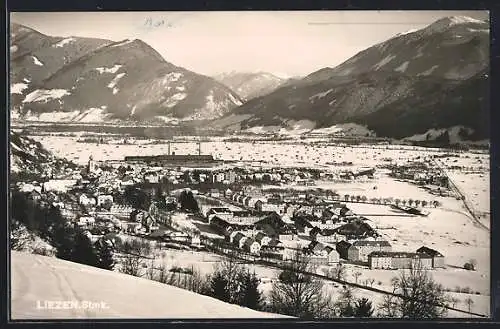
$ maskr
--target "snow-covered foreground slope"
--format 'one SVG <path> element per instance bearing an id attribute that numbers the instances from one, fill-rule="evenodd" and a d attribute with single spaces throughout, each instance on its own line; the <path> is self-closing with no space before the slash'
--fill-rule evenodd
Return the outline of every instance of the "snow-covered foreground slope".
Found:
<path id="1" fill-rule="evenodd" d="M 218 300 L 175 287 L 144 279 L 66 261 L 54 258 L 13 251 L 11 255 L 11 295 L 11 319 L 56 319 L 93 318 L 276 318 L 285 317 L 280 315 L 265 313 L 222 302 Z M 104 302 L 107 308 L 83 309 L 49 309 L 37 308 L 37 304 L 43 306 L 46 301 L 88 301 L 98 303 Z"/>

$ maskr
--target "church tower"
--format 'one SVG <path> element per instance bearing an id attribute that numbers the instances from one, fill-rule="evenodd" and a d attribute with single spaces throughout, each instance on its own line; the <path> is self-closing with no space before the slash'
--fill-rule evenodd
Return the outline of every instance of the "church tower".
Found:
<path id="1" fill-rule="evenodd" d="M 96 163 L 93 159 L 93 157 L 94 156 L 90 155 L 88 163 L 88 168 L 87 166 L 88 173 L 93 173 L 95 172 L 97 168 L 97 164 Z"/>

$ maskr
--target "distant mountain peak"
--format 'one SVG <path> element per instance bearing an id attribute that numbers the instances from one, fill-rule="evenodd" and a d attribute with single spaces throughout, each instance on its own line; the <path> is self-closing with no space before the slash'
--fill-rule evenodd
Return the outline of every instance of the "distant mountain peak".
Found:
<path id="1" fill-rule="evenodd" d="M 425 28 L 424 27 L 424 31 L 429 32 L 442 32 L 452 27 L 457 25 L 472 24 L 486 24 L 489 22 L 485 21 L 476 19 L 466 16 L 448 16 L 450 17 L 445 17 L 436 21 Z"/>

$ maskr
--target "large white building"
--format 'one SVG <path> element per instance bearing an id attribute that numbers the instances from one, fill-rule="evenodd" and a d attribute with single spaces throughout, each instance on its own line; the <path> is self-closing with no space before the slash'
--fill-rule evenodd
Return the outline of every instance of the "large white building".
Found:
<path id="1" fill-rule="evenodd" d="M 356 241 L 349 247 L 348 252 L 348 260 L 356 262 L 368 262 L 368 255 L 375 251 L 384 251 L 388 252 L 392 251 L 392 246 L 386 241 L 374 241 L 362 240 L 360 241 Z"/>

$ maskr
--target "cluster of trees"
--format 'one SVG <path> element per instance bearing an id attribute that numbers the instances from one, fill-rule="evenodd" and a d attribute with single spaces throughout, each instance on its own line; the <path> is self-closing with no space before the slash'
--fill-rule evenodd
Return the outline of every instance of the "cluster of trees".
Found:
<path id="1" fill-rule="evenodd" d="M 249 268 L 238 263 L 236 257 L 229 257 L 217 265 L 213 273 L 207 277 L 207 284 L 205 294 L 223 301 L 230 303 L 257 310 L 262 310 L 264 306 L 264 299 L 258 288 L 259 280 L 255 274 L 250 272 Z"/>
<path id="2" fill-rule="evenodd" d="M 188 211 L 189 212 L 198 213 L 200 210 L 198 203 L 191 190 L 185 190 L 180 193 L 179 200 L 180 205 L 182 210 Z"/>
<path id="3" fill-rule="evenodd" d="M 431 205 L 435 207 L 439 206 L 439 202 L 435 201 L 429 202 L 424 200 L 403 199 L 395 198 L 397 199 L 391 198 L 372 198 L 368 199 L 365 195 L 349 195 L 345 194 L 344 197 L 344 201 L 347 202 L 351 201 L 352 202 L 368 202 L 376 204 L 389 204 L 414 206 L 418 207 L 420 206 L 425 207 Z"/>
<path id="4" fill-rule="evenodd" d="M 31 232 L 37 235 L 46 241 L 56 249 L 56 257 L 66 260 L 107 269 L 113 269 L 114 264 L 113 259 L 113 246 L 103 241 L 97 241 L 94 245 L 82 229 L 69 223 L 61 214 L 59 209 L 51 205 L 47 205 L 43 206 L 28 198 L 26 194 L 18 191 L 13 191 L 11 198 L 11 230 L 15 230 L 17 223 L 21 223 Z M 11 243 L 11 248 L 15 247 L 16 240 Z"/>

